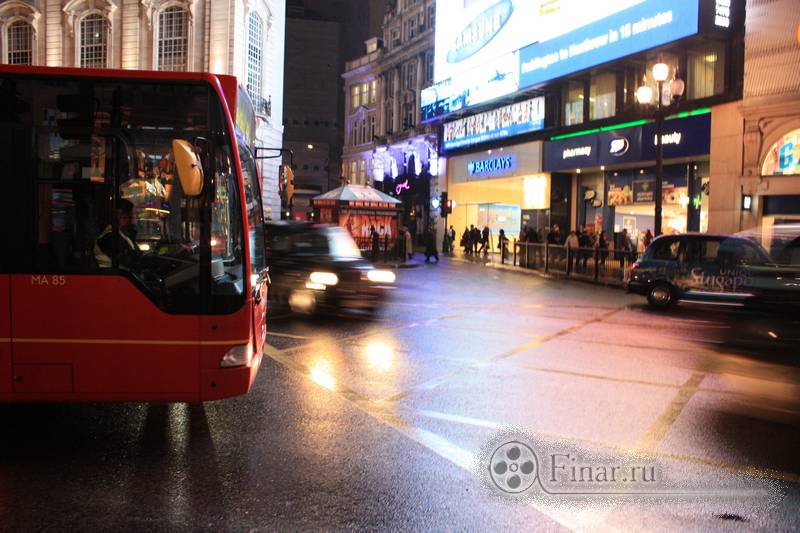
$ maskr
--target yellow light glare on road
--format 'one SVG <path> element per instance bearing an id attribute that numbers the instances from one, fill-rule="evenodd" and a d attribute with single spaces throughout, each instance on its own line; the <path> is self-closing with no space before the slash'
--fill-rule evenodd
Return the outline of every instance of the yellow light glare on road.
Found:
<path id="1" fill-rule="evenodd" d="M 367 345 L 366 350 L 367 359 L 369 367 L 381 371 L 390 371 L 393 365 L 394 353 L 391 347 L 382 342 L 375 342 Z"/>
<path id="2" fill-rule="evenodd" d="M 323 361 L 319 361 L 311 368 L 309 376 L 311 380 L 329 390 L 334 390 L 336 386 L 336 380 L 329 372 L 329 365 Z"/>

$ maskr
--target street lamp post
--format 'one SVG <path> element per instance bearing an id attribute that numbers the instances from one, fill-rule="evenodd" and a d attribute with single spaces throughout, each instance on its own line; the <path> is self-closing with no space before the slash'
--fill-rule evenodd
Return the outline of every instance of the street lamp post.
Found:
<path id="1" fill-rule="evenodd" d="M 657 84 L 656 131 L 656 181 L 654 190 L 655 202 L 655 209 L 654 234 L 658 237 L 662 232 L 662 203 L 663 173 L 663 146 L 662 141 L 664 116 L 663 95 L 663 86 L 669 75 L 669 66 L 660 60 L 654 65 L 652 71 L 653 77 Z M 637 101 L 646 105 L 652 101 L 653 95 L 652 89 L 646 85 L 642 85 L 636 92 Z M 670 99 L 680 97 L 684 89 L 684 82 L 676 77 L 670 84 Z"/>

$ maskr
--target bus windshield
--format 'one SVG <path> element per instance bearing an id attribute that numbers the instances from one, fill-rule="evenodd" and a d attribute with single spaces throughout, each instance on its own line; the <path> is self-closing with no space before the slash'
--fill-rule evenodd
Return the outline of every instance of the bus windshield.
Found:
<path id="1" fill-rule="evenodd" d="M 25 140 L 19 161 L 36 166 L 23 175 L 27 183 L 15 184 L 21 196 L 35 195 L 30 203 L 23 202 L 13 219 L 23 222 L 15 239 L 19 241 L 20 256 L 13 261 L 24 271 L 39 272 L 96 273 L 104 271 L 123 272 L 163 310 L 173 313 L 229 313 L 243 306 L 245 269 L 242 197 L 234 159 L 232 136 L 223 117 L 222 105 L 209 85 L 201 82 L 86 79 L 6 75 L 0 78 L 0 95 L 8 105 L 2 124 Z M 192 197 L 184 192 L 177 172 L 172 147 L 175 140 L 187 141 L 198 156 L 204 175 L 202 192 Z"/>

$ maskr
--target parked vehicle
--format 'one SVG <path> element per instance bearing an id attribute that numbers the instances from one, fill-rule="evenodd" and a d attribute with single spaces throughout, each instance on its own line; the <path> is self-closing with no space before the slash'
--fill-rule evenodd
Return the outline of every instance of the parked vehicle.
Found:
<path id="1" fill-rule="evenodd" d="M 628 285 L 628 291 L 646 296 L 649 304 L 656 309 L 666 309 L 681 300 L 710 304 L 755 307 L 797 311 L 800 307 L 800 267 L 777 265 L 761 246 L 748 239 L 736 236 L 688 233 L 688 234 L 662 236 L 654 240 L 643 256 L 632 265 Z"/>

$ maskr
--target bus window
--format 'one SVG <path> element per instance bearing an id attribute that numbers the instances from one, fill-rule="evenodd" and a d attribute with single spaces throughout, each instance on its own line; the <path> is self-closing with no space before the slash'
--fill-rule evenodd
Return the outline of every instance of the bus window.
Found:
<path id="1" fill-rule="evenodd" d="M 175 168 L 172 140 L 184 140 L 194 145 L 198 139 L 212 139 L 212 132 L 226 132 L 220 104 L 207 85 L 199 83 L 122 81 L 0 76 L 0 93 L 12 97 L 13 108 L 3 109 L 0 120 L 20 140 L 11 167 L 20 169 L 10 190 L 18 200 L 10 208 L 20 230 L 11 237 L 20 253 L 14 259 L 14 270 L 37 272 L 94 273 L 110 269 L 126 274 L 157 306 L 170 313 L 202 313 L 214 310 L 204 307 L 203 293 L 211 294 L 212 308 L 216 295 L 227 301 L 220 309 L 236 310 L 243 304 L 243 268 L 241 195 L 231 154 L 230 135 L 220 134 L 218 143 L 205 142 L 206 150 L 216 146 L 215 155 L 203 154 L 205 167 L 213 156 L 217 175 L 206 174 L 206 181 L 215 180 L 215 197 L 188 197 L 182 190 Z M 211 268 L 201 269 L 202 237 L 210 234 Z M 212 228 L 204 233 L 202 210 L 211 210 Z"/>
<path id="2" fill-rule="evenodd" d="M 256 163 L 248 149 L 240 145 L 240 157 L 244 186 L 245 199 L 247 210 L 248 226 L 250 246 L 251 273 L 258 274 L 266 267 L 265 248 L 260 192 L 258 185 L 258 176 L 256 168 Z"/>

